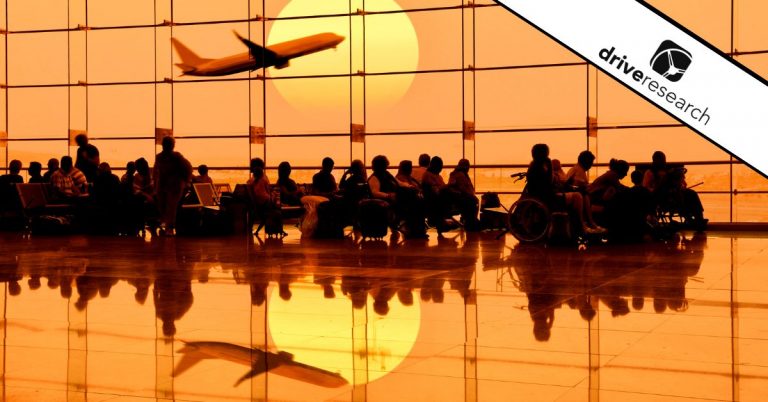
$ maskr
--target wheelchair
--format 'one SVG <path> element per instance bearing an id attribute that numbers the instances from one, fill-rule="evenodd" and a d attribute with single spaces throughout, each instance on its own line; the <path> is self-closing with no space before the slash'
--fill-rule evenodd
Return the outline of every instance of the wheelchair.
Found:
<path id="1" fill-rule="evenodd" d="M 553 212 L 541 201 L 524 193 L 512 206 L 507 209 L 507 228 L 497 236 L 497 239 L 502 237 L 508 233 L 510 233 L 519 241 L 526 244 L 535 243 L 545 240 L 552 224 L 552 220 Z M 511 175 L 516 182 L 525 178 L 525 173 L 522 172 Z"/>

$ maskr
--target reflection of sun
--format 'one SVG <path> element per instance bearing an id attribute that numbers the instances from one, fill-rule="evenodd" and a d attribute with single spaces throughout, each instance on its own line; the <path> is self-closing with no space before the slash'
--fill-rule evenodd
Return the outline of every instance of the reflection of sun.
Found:
<path id="1" fill-rule="evenodd" d="M 279 297 L 278 292 L 272 292 L 268 304 L 268 323 L 270 335 L 276 349 L 292 353 L 295 361 L 314 366 L 328 371 L 340 373 L 352 385 L 354 376 L 353 360 L 364 355 L 366 343 L 368 351 L 368 383 L 388 374 L 408 356 L 417 339 L 420 323 L 420 306 L 417 298 L 412 306 L 403 306 L 395 296 L 389 303 L 390 309 L 385 318 L 373 312 L 373 300 L 369 297 L 366 332 L 367 338 L 360 339 L 353 352 L 353 339 L 352 335 L 353 319 L 351 301 L 340 293 L 339 287 L 334 287 L 337 295 L 335 299 L 323 299 L 320 289 L 297 287 L 292 289 L 292 299 L 286 302 Z M 365 316 L 365 310 L 357 310 L 356 314 Z"/>
<path id="2" fill-rule="evenodd" d="M 290 66 L 284 69 L 270 69 L 270 75 L 274 77 L 332 74 L 345 74 L 350 72 L 350 44 L 355 41 L 355 53 L 363 52 L 361 46 L 362 29 L 353 28 L 354 37 L 350 38 L 350 17 L 326 17 L 291 20 L 276 20 L 270 30 L 267 40 L 267 46 L 323 32 L 332 32 L 347 38 L 334 50 L 327 50 L 291 60 Z M 417 35 L 407 13 L 395 13 L 377 17 L 378 23 L 367 23 L 365 29 L 366 55 L 366 66 L 375 66 L 376 71 L 412 71 L 417 68 L 419 52 Z M 299 109 L 303 107 L 327 107 L 331 108 L 349 104 L 349 80 L 345 77 L 307 80 L 286 79 L 272 81 L 282 96 Z M 383 79 L 366 79 L 366 100 L 371 106 L 386 107 L 393 105 L 406 93 L 413 79 L 413 74 L 402 74 Z M 339 14 L 339 2 L 347 6 L 348 0 L 292 0 L 278 13 L 278 18 L 315 15 Z M 397 11 L 403 9 L 393 0 L 377 0 L 368 6 L 368 11 Z M 362 70 L 362 66 L 353 68 L 353 73 Z M 362 97 L 362 87 L 355 98 Z"/>

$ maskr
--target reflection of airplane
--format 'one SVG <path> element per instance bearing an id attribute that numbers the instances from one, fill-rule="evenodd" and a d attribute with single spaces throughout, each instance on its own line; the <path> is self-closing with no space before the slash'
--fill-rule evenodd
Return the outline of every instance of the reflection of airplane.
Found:
<path id="1" fill-rule="evenodd" d="M 258 349 L 252 349 L 233 344 L 220 342 L 185 342 L 185 346 L 179 351 L 183 356 L 174 371 L 173 376 L 179 375 L 204 359 L 222 359 L 250 366 L 251 370 L 235 382 L 235 387 L 247 379 L 268 371 L 272 373 L 323 387 L 335 388 L 343 386 L 349 383 L 340 375 L 302 363 L 294 361 L 292 354 L 285 352 L 274 353 Z"/>
<path id="2" fill-rule="evenodd" d="M 279 69 L 287 67 L 291 59 L 335 47 L 345 39 L 344 37 L 333 33 L 322 33 L 273 45 L 266 48 L 240 36 L 236 31 L 236 36 L 248 47 L 249 52 L 230 56 L 218 59 L 208 59 L 200 57 L 184 45 L 178 39 L 170 38 L 182 62 L 175 64 L 183 70 L 183 75 L 202 76 L 217 76 L 226 75 L 273 66 Z"/>

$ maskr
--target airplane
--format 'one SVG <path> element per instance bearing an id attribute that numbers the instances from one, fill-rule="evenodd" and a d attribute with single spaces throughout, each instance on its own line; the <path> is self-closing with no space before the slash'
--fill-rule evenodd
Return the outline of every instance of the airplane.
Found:
<path id="1" fill-rule="evenodd" d="M 316 385 L 331 388 L 337 388 L 348 384 L 348 381 L 339 374 L 294 361 L 294 356 L 288 352 L 280 351 L 276 353 L 267 351 L 257 348 L 252 349 L 234 344 L 221 342 L 189 342 L 183 341 L 185 345 L 177 352 L 184 354 L 172 374 L 176 377 L 196 364 L 203 359 L 221 359 L 249 366 L 251 370 L 241 377 L 233 386 L 237 386 L 244 381 L 263 373 L 268 372 Z"/>
<path id="2" fill-rule="evenodd" d="M 274 66 L 279 69 L 288 67 L 291 59 L 332 48 L 336 48 L 346 37 L 326 32 L 284 42 L 267 47 L 263 47 L 243 37 L 234 31 L 235 35 L 248 47 L 249 51 L 245 53 L 233 55 L 218 59 L 201 58 L 176 38 L 171 38 L 172 43 L 182 61 L 175 64 L 182 69 L 182 75 L 197 76 L 222 76 Z"/>

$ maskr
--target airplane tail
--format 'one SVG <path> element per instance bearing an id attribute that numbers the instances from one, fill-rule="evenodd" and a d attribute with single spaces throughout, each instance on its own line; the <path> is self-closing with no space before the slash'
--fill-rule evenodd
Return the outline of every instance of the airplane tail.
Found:
<path id="1" fill-rule="evenodd" d="M 210 60 L 200 57 L 181 42 L 175 38 L 171 38 L 172 43 L 177 53 L 181 59 L 181 63 L 176 63 L 177 66 L 181 68 L 184 73 L 192 72 L 199 66 L 204 63 Z"/>

